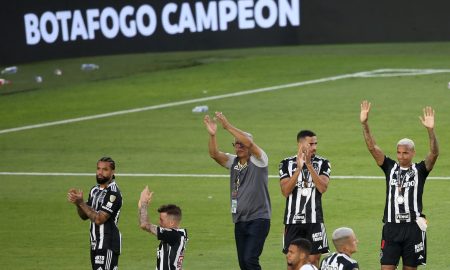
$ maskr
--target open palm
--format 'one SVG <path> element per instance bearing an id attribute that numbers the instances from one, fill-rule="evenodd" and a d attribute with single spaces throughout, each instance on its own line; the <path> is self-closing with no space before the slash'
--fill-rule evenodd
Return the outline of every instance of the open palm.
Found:
<path id="1" fill-rule="evenodd" d="M 366 123 L 368 120 L 368 116 L 370 111 L 371 103 L 366 100 L 365 100 L 363 101 L 362 101 L 361 105 L 360 122 L 362 123 Z"/>
<path id="2" fill-rule="evenodd" d="M 423 109 L 423 116 L 419 117 L 424 127 L 429 128 L 434 128 L 434 116 L 435 112 L 434 112 L 433 108 L 428 106 Z"/>
<path id="3" fill-rule="evenodd" d="M 204 123 L 209 134 L 211 135 L 215 135 L 217 131 L 217 126 L 216 122 L 209 117 L 209 115 L 206 115 L 204 118 Z"/>

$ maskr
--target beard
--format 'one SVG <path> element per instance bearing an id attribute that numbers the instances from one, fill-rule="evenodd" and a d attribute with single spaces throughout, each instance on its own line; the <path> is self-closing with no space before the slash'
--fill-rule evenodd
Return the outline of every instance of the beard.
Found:
<path id="1" fill-rule="evenodd" d="M 96 178 L 97 183 L 100 184 L 104 184 L 108 182 L 110 179 L 111 181 L 111 178 L 103 177 L 97 175 Z"/>

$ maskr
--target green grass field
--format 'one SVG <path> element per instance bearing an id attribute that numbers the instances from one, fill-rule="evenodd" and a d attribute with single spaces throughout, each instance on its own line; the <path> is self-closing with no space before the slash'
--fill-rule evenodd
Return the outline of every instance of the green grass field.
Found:
<path id="1" fill-rule="evenodd" d="M 226 98 L 52 126 L 5 133 L 1 131 L 18 127 L 218 95 L 384 68 L 450 69 L 450 43 L 302 46 L 197 52 L 129 55 L 60 60 L 21 65 L 17 74 L 2 76 L 14 83 L 0 88 L 0 172 L 95 173 L 95 162 L 101 156 L 110 154 L 117 162 L 116 173 L 195 174 L 227 174 L 208 157 L 207 144 L 208 136 L 202 124 L 203 115 L 190 112 L 195 105 L 209 105 L 210 112 L 221 111 L 238 127 L 252 133 L 256 141 L 269 155 L 270 174 L 276 176 L 279 160 L 296 153 L 296 133 L 305 127 L 318 133 L 319 145 L 318 152 L 332 162 L 332 176 L 383 176 L 365 147 L 359 122 L 359 104 L 362 99 L 372 100 L 371 127 L 378 144 L 389 155 L 395 158 L 395 144 L 401 137 L 409 137 L 416 142 L 416 162 L 424 158 L 428 150 L 428 135 L 418 119 L 424 106 L 431 105 L 436 111 L 436 131 L 440 145 L 440 156 L 430 177 L 450 177 L 450 151 L 447 143 L 450 133 L 449 73 L 407 76 L 342 79 L 254 94 Z M 90 269 L 88 223 L 79 219 L 73 206 L 66 202 L 66 192 L 71 187 L 81 187 L 86 194 L 95 181 L 93 176 L 34 176 L 0 174 L 0 269 Z M 122 176 L 117 179 L 124 197 L 119 226 L 123 235 L 123 251 L 119 264 L 121 269 L 154 269 L 157 240 L 139 229 L 137 223 L 137 202 L 140 191 L 146 185 L 156 192 L 149 216 L 156 222 L 156 208 L 163 203 L 178 203 L 184 211 L 183 224 L 190 236 L 184 266 L 187 270 L 216 269 L 238 269 L 231 216 L 229 210 L 227 178 L 187 177 L 140 177 Z M 332 179 L 324 200 L 324 210 L 328 235 L 339 226 L 352 226 L 359 239 L 359 251 L 355 255 L 362 269 L 379 269 L 379 253 L 385 185 L 382 179 Z M 450 244 L 448 232 L 450 203 L 448 181 L 430 179 L 425 186 L 424 211 L 429 220 L 427 270 L 450 269 L 450 264 L 445 253 Z M 277 178 L 270 178 L 270 187 L 273 215 L 270 233 L 260 260 L 264 269 L 285 269 L 285 259 L 281 252 L 282 221 L 284 205 Z M 225 151 L 233 151 L 231 135 L 220 129 L 218 136 L 220 148 Z M 98 63 L 101 69 L 91 72 L 80 72 L 80 63 Z M 37 85 L 32 78 L 37 75 L 43 76 L 44 82 Z M 63 69 L 63 76 L 52 75 L 55 68 Z"/>

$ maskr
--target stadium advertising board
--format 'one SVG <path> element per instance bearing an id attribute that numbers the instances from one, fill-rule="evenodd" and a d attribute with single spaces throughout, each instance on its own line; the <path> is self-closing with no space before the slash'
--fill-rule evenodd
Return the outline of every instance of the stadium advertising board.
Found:
<path id="1" fill-rule="evenodd" d="M 126 53 L 216 49 L 282 45 L 338 43 L 437 41 L 450 41 L 450 31 L 447 12 L 450 8 L 450 0 L 437 0 L 431 5 L 418 0 L 381 0 L 377 1 L 361 0 L 344 0 L 340 1 L 324 0 L 202 0 L 195 1 L 183 0 L 164 1 L 156 0 L 111 1 L 113 0 L 67 1 L 44 0 L 39 1 L 11 0 L 3 2 L 0 11 L 0 66 L 47 59 Z"/>
<path id="2" fill-rule="evenodd" d="M 7 14 L 12 32 L 7 36 L 11 43 L 8 49 L 28 52 L 21 57 L 5 55 L 7 62 L 36 60 L 59 57 L 152 51 L 189 50 L 250 46 L 290 44 L 295 43 L 296 34 L 300 25 L 300 0 L 222 0 L 218 1 L 146 1 L 127 1 L 126 3 L 117 1 L 93 1 L 56 3 L 51 1 L 45 1 L 44 5 L 40 2 L 21 3 L 20 8 Z"/>

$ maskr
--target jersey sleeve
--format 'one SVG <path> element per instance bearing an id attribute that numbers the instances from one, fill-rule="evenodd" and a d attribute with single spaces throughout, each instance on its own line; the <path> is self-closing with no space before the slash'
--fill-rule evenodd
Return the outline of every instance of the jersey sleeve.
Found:
<path id="1" fill-rule="evenodd" d="M 157 229 L 157 236 L 158 240 L 163 241 L 169 244 L 170 245 L 174 245 L 181 241 L 181 236 L 179 232 L 175 230 L 171 229 L 163 228 L 158 226 Z"/>
<path id="2" fill-rule="evenodd" d="M 237 156 L 232 154 L 226 153 L 225 154 L 228 158 L 228 159 L 225 165 L 226 168 L 230 169 L 232 165 L 234 160 Z"/>
<path id="3" fill-rule="evenodd" d="M 323 162 L 319 172 L 319 175 L 324 175 L 328 177 L 329 178 L 330 178 L 331 170 L 331 164 L 328 160 L 324 160 L 324 162 Z"/>
<path id="4" fill-rule="evenodd" d="M 120 194 L 121 193 L 115 192 L 113 191 L 108 189 L 108 190 L 103 201 L 103 203 L 101 207 L 101 210 L 106 212 L 110 214 L 116 213 L 121 208 L 122 204 L 122 198 Z"/>
<path id="5" fill-rule="evenodd" d="M 385 155 L 383 163 L 380 167 L 384 173 L 386 177 L 386 179 L 385 180 L 389 182 L 391 180 L 389 179 L 390 169 L 394 166 L 395 162 L 395 161 L 390 158 L 386 156 Z"/>
<path id="6" fill-rule="evenodd" d="M 418 173 L 422 175 L 422 177 L 424 180 L 425 181 L 428 176 L 430 172 L 431 171 L 428 171 L 426 167 L 425 160 L 423 160 L 419 163 L 418 163 L 416 167 L 418 171 Z"/>
<path id="7" fill-rule="evenodd" d="M 385 155 L 383 163 L 380 167 L 383 171 L 388 171 L 393 164 L 394 163 L 396 162 L 394 161 L 390 158 L 386 156 Z"/>
<path id="8" fill-rule="evenodd" d="M 350 267 L 347 267 L 343 270 L 359 270 L 359 267 L 358 263 L 352 263 L 352 264 L 348 266 Z"/>
<path id="9" fill-rule="evenodd" d="M 280 180 L 290 177 L 288 169 L 288 163 L 286 159 L 284 160 L 282 160 L 279 164 L 279 174 Z"/>
<path id="10" fill-rule="evenodd" d="M 258 167 L 267 167 L 268 165 L 268 157 L 266 153 L 261 149 L 260 148 L 261 152 L 261 156 L 262 157 L 258 158 L 252 155 L 250 157 L 251 162 L 252 162 Z"/>

